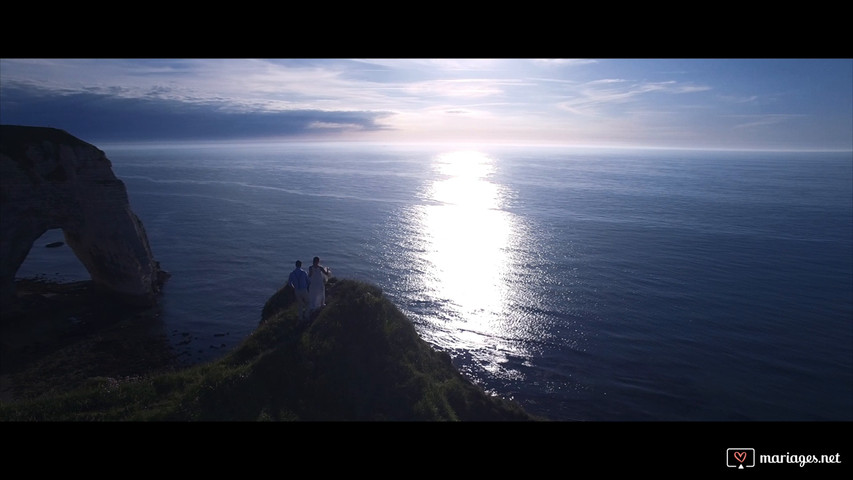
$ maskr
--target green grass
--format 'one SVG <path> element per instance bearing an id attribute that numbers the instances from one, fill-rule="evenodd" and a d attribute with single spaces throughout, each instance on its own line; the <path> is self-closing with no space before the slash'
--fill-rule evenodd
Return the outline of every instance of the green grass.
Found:
<path id="1" fill-rule="evenodd" d="M 458 373 L 447 354 L 438 352 L 420 338 L 411 322 L 372 284 L 343 279 L 328 285 L 328 305 L 308 323 L 298 324 L 291 290 L 284 288 L 271 297 L 263 308 L 263 321 L 251 335 L 221 360 L 153 376 L 121 379 L 92 378 L 80 389 L 51 396 L 0 404 L 0 419 L 7 421 L 513 421 L 536 420 L 515 403 L 488 394 Z"/>

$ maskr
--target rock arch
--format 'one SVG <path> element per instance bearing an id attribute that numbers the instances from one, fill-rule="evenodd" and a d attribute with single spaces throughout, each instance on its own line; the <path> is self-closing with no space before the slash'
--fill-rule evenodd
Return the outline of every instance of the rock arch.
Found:
<path id="1" fill-rule="evenodd" d="M 2 125 L 0 129 L 0 302 L 12 301 L 14 296 L 14 277 L 36 240 L 49 229 L 62 228 L 66 242 L 90 274 L 94 286 L 115 295 L 126 302 L 142 305 L 153 305 L 167 275 L 154 259 L 143 224 L 131 209 L 124 183 L 113 174 L 111 162 L 101 150 L 61 130 L 51 128 Z"/>

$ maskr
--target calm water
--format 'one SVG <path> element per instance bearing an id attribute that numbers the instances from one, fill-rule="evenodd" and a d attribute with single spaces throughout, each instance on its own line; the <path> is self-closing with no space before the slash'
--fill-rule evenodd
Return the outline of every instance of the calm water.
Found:
<path id="1" fill-rule="evenodd" d="M 295 260 L 320 256 L 337 276 L 376 283 L 415 324 L 424 339 L 451 354 L 458 369 L 488 390 L 516 399 L 531 412 L 562 420 L 692 420 L 853 420 L 853 156 L 848 153 L 690 152 L 501 147 L 470 150 L 437 147 L 285 144 L 159 146 L 101 145 L 128 189 L 132 207 L 144 223 L 156 258 L 172 274 L 163 296 L 164 325 L 186 362 L 206 361 L 221 356 L 257 327 L 263 302 L 282 285 Z M 62 236 L 51 230 L 35 246 L 18 276 L 41 273 L 62 280 L 89 278 L 68 248 L 38 248 Z"/>

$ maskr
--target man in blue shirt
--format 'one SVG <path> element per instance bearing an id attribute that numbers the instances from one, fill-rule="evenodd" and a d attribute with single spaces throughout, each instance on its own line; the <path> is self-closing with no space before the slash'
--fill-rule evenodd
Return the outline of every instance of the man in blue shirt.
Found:
<path id="1" fill-rule="evenodd" d="M 309 316 L 309 293 L 308 289 L 309 283 L 309 279 L 307 273 L 301 268 L 302 262 L 298 259 L 295 263 L 296 268 L 289 274 L 288 284 L 294 288 L 299 321 L 308 320 Z"/>

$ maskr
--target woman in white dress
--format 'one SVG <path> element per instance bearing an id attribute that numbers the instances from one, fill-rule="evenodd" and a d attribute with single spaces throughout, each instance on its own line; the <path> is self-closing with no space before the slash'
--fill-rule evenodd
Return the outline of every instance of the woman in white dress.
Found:
<path id="1" fill-rule="evenodd" d="M 311 302 L 310 307 L 312 311 L 325 306 L 325 285 L 328 279 L 331 274 L 331 270 L 326 267 L 320 265 L 320 261 L 319 257 L 313 257 L 313 264 L 309 267 L 308 274 L 310 282 L 309 291 Z"/>

